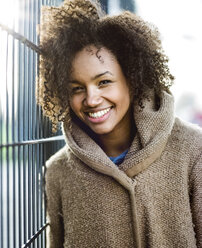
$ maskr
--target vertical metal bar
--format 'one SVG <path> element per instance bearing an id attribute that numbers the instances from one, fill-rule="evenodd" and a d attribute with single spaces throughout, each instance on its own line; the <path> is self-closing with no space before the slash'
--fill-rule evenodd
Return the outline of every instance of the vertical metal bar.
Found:
<path id="1" fill-rule="evenodd" d="M 39 143 L 37 146 L 38 162 L 37 160 L 38 164 L 38 186 L 40 194 L 39 192 L 38 196 L 39 210 L 38 220 L 39 222 L 39 226 L 41 226 L 42 220 L 41 211 L 42 213 L 41 208 L 42 203 L 41 200 L 41 175 L 40 171 L 41 163 L 41 146 Z M 42 240 L 40 241 L 42 242 Z M 40 244 L 42 245 L 42 243 Z"/>
<path id="2" fill-rule="evenodd" d="M 32 160 L 33 166 L 33 170 L 34 184 L 33 188 L 34 188 L 33 192 L 34 200 L 33 198 L 34 209 L 35 211 L 34 212 L 33 221 L 34 219 L 33 227 L 34 225 L 33 231 L 39 230 L 38 221 L 38 209 L 37 194 L 39 194 L 37 185 L 38 179 L 37 174 L 36 151 L 36 147 L 37 146 L 33 145 L 33 151 L 32 155 L 33 161 Z M 32 65 L 33 71 L 33 88 L 32 95 L 33 99 L 33 103 L 32 120 L 33 125 L 32 128 L 32 139 L 36 138 L 35 137 L 35 132 L 34 132 L 36 125 L 36 105 L 35 88 L 36 90 L 35 81 L 37 76 L 36 72 L 36 61 L 37 57 L 35 51 L 33 54 L 33 67 Z M 37 43 L 37 38 L 36 31 L 38 16 L 37 5 L 38 7 L 37 1 L 34 1 L 33 4 L 32 12 L 33 24 L 33 28 L 34 26 L 35 30 L 33 30 L 33 41 L 36 45 Z M 39 247 L 39 237 L 36 241 L 35 243 L 37 248 L 38 247 Z"/>
<path id="3" fill-rule="evenodd" d="M 19 218 L 19 222 L 18 226 L 19 232 L 19 248 L 24 243 L 23 241 L 25 240 L 24 235 L 24 229 L 26 228 L 24 218 L 24 203 L 23 186 L 24 182 L 23 171 L 23 149 L 24 149 L 21 145 L 18 149 L 18 182 L 19 192 L 18 191 L 19 206 L 18 212 Z M 23 63 L 23 46 L 20 41 L 19 44 L 19 57 L 18 61 L 19 67 L 18 72 L 19 70 L 18 83 L 18 112 L 17 116 L 18 120 L 18 141 L 22 141 L 23 139 L 23 89 L 24 85 L 23 84 L 23 75 L 24 77 L 23 68 L 24 64 Z M 23 7 L 24 1 L 19 1 L 19 10 L 21 14 L 21 18 L 19 20 L 19 32 L 23 34 L 24 18 L 24 14 Z"/>
<path id="4" fill-rule="evenodd" d="M 30 53 L 29 60 L 30 60 L 28 76 L 29 74 L 29 89 L 30 87 L 29 95 L 30 93 L 29 102 L 30 100 L 29 109 L 29 121 L 30 119 L 29 126 L 29 139 L 32 139 L 33 121 L 33 114 L 32 112 L 34 105 L 33 101 L 35 100 L 33 96 L 34 84 L 35 81 L 33 77 L 33 73 L 34 69 L 33 67 L 34 51 L 33 52 L 30 48 Z M 31 158 L 29 159 L 31 167 L 30 169 L 31 173 L 32 182 L 31 187 L 31 197 L 32 215 L 31 232 L 31 236 L 33 236 L 36 230 L 35 225 L 35 217 L 36 213 L 35 204 L 35 173 L 34 162 L 33 151 L 34 147 L 32 144 L 30 147 L 30 154 Z M 33 5 L 34 5 L 33 1 L 29 1 L 29 40 L 30 38 L 33 42 L 34 40 L 34 33 L 35 33 L 34 29 L 33 10 Z M 33 247 L 35 246 L 35 242 L 34 240 Z"/>
<path id="5" fill-rule="evenodd" d="M 39 181 L 40 183 L 39 170 L 39 165 L 40 167 L 39 162 L 39 144 L 37 144 L 36 147 L 36 167 L 37 171 L 36 169 L 37 181 L 37 188 L 36 186 L 37 193 L 36 197 L 37 213 L 37 230 L 39 230 L 40 224 L 40 200 L 39 198 L 40 194 Z M 37 244 L 38 247 L 40 243 L 40 239 Z"/>
<path id="6" fill-rule="evenodd" d="M 35 174 L 35 185 L 34 189 L 35 189 L 34 195 L 35 199 L 34 198 L 35 210 L 35 217 L 34 215 L 35 223 L 35 230 L 37 230 L 39 229 L 38 220 L 38 199 L 37 197 L 38 193 L 38 189 L 37 164 L 36 160 L 37 156 L 37 154 L 36 145 L 33 145 L 33 163 Z M 34 83 L 33 92 L 33 109 L 32 114 L 33 112 L 33 119 L 32 138 L 35 139 L 36 120 L 36 106 L 35 89 L 35 85 Z M 34 25 L 35 29 L 37 25 L 38 15 L 37 9 L 38 3 L 39 1 L 34 1 L 33 11 L 33 15 L 34 19 L 33 18 Z M 35 52 L 33 55 L 33 82 L 35 82 L 37 76 L 36 72 L 36 62 L 37 56 Z M 36 30 L 35 30 L 33 38 L 33 42 L 37 44 L 37 41 Z M 39 247 L 39 237 L 36 242 L 36 247 Z"/>
<path id="7" fill-rule="evenodd" d="M 18 42 L 18 49 L 19 53 L 18 62 L 19 66 L 18 71 L 18 92 L 17 99 L 18 97 L 17 120 L 17 126 L 18 130 L 17 133 L 17 137 L 18 141 L 20 141 L 22 140 L 21 135 L 21 121 L 22 115 L 21 110 L 22 92 L 22 86 L 21 88 L 22 80 L 21 76 L 22 64 L 21 65 L 22 57 L 22 51 L 20 42 Z M 19 198 L 18 207 L 18 216 L 19 241 L 19 245 L 17 246 L 21 247 L 22 243 L 22 235 L 23 237 L 22 230 L 22 222 L 23 224 L 22 218 L 23 218 L 21 214 L 22 204 L 21 205 L 22 195 L 22 186 L 21 188 L 22 182 L 21 172 L 22 150 L 20 146 L 18 149 L 18 190 L 19 188 L 18 195 L 18 200 Z"/>
<path id="8" fill-rule="evenodd" d="M 28 217 L 27 210 L 27 175 L 26 160 L 27 150 L 27 146 L 23 146 L 23 198 L 22 196 L 23 202 L 23 208 L 24 224 L 23 228 L 24 234 L 24 244 L 28 238 L 28 228 L 27 221 Z"/>
<path id="9" fill-rule="evenodd" d="M 35 198 L 36 190 L 35 192 L 36 184 L 35 168 L 34 153 L 35 147 L 33 144 L 32 149 L 32 156 L 31 154 L 32 158 L 31 162 L 32 164 L 32 179 L 33 177 L 32 182 L 33 186 L 32 187 L 32 221 L 33 219 L 32 228 L 32 235 L 34 235 L 37 230 L 36 227 L 36 202 Z"/>
<path id="10" fill-rule="evenodd" d="M 44 161 L 43 160 L 44 156 L 41 154 L 45 154 L 44 151 L 44 149 L 42 149 L 46 146 L 43 145 L 43 147 L 40 143 L 40 155 L 41 153 L 40 158 L 40 173 L 39 171 L 40 175 L 40 206 L 41 216 L 41 220 L 40 225 L 42 226 L 45 221 L 44 218 L 44 208 L 45 202 L 43 200 L 44 196 L 43 198 L 43 177 L 44 179 L 43 174 L 42 168 L 43 169 L 42 165 Z M 42 239 L 42 248 L 44 244 L 44 239 Z"/>
<path id="11" fill-rule="evenodd" d="M 16 244 L 16 195 L 15 191 L 16 187 L 16 176 L 15 169 L 16 165 L 15 156 L 15 147 L 12 148 L 13 167 L 12 170 L 13 168 L 13 191 L 12 189 L 13 195 L 13 239 L 14 247 Z M 15 108 L 14 104 L 15 102 L 14 91 L 15 93 L 14 75 L 15 64 L 14 63 L 15 55 L 14 57 L 15 51 L 15 46 L 14 39 L 12 39 L 12 47 L 13 45 L 12 54 L 12 125 L 12 142 L 15 142 L 15 119 L 14 121 L 15 115 L 15 111 L 14 113 Z"/>
<path id="12" fill-rule="evenodd" d="M 18 83 L 19 66 L 18 62 L 19 58 L 19 50 L 18 48 L 19 44 L 17 40 L 14 40 L 14 66 L 14 81 L 13 92 L 14 96 L 13 107 L 13 123 L 12 125 L 14 130 L 13 137 L 14 142 L 18 142 L 18 120 L 17 116 L 18 110 L 18 95 L 19 81 Z M 19 200 L 20 202 L 19 195 L 19 185 L 18 176 L 19 178 L 18 171 L 18 162 L 20 158 L 18 156 L 18 151 L 19 147 L 17 146 L 18 147 L 14 147 L 15 165 L 15 182 L 14 184 L 15 190 L 15 236 L 16 236 L 15 245 L 17 248 L 20 244 L 19 243 L 19 235 L 20 237 L 18 222 L 19 224 Z"/>
<path id="13" fill-rule="evenodd" d="M 30 156 L 30 146 L 26 145 L 25 153 L 26 157 L 24 157 L 25 182 L 26 188 L 25 196 L 26 206 L 25 204 L 27 220 L 26 221 L 27 226 L 26 233 L 27 234 L 25 242 L 31 237 L 30 222 L 31 224 L 31 193 L 30 191 L 31 185 L 30 164 L 30 159 L 28 159 Z M 24 128 L 25 126 L 24 133 L 24 140 L 28 140 L 29 138 L 29 83 L 29 73 L 28 75 L 29 69 L 29 51 L 28 47 L 24 46 L 25 64 L 24 63 L 25 70 L 25 75 L 24 79 L 25 91 L 24 90 L 25 96 L 25 101 L 26 107 L 24 113 Z M 25 1 L 24 12 L 25 10 L 24 30 L 25 36 L 29 38 L 29 0 Z"/>
<path id="14" fill-rule="evenodd" d="M 27 221 L 28 217 L 27 210 L 27 158 L 26 160 L 27 154 L 27 146 L 23 146 L 22 148 L 23 152 L 23 165 L 22 163 L 23 169 L 23 190 L 22 195 L 23 203 L 22 201 L 23 207 L 23 221 L 24 219 L 23 232 L 24 233 L 23 238 L 24 244 L 28 238 L 28 228 Z M 24 92 L 22 93 L 23 97 L 22 102 L 23 116 L 22 120 L 23 119 L 22 123 L 23 129 L 23 135 L 22 137 L 23 141 L 26 140 L 26 119 L 27 109 L 26 86 L 26 81 L 27 77 L 26 72 L 27 59 L 26 54 L 26 49 L 27 49 L 25 45 L 23 45 L 22 54 L 23 54 L 22 59 L 23 69 L 22 67 L 23 76 L 22 80 L 23 86 L 22 91 Z M 23 3 L 23 18 L 24 16 L 23 23 L 23 32 L 25 37 L 27 37 L 26 28 L 26 1 L 24 0 Z"/>
<path id="15" fill-rule="evenodd" d="M 38 230 L 41 225 L 41 204 L 40 197 L 41 193 L 40 184 L 41 179 L 40 174 L 40 152 L 40 144 L 36 145 L 36 164 L 37 170 L 36 175 L 37 173 L 37 189 L 36 187 L 37 193 L 37 197 L 36 195 L 37 203 L 37 228 Z M 39 126 L 40 114 L 40 110 L 39 106 L 36 106 L 36 114 L 35 112 L 36 120 L 37 120 L 36 122 L 35 131 L 36 129 L 35 136 L 37 138 L 39 138 Z M 42 4 L 42 0 L 38 0 L 37 11 L 38 15 L 37 18 L 37 22 L 39 25 L 40 21 L 40 12 Z M 37 54 L 36 56 L 36 60 L 37 64 L 36 69 L 36 75 L 38 75 L 39 56 Z M 43 239 L 40 235 L 40 237 L 38 240 L 37 247 L 39 244 L 39 247 L 43 247 L 42 242 Z M 39 36 L 37 39 L 37 43 L 39 44 Z"/>
<path id="16" fill-rule="evenodd" d="M 33 208 L 32 203 L 32 172 L 31 174 L 32 169 L 31 167 L 32 165 L 31 160 L 32 162 L 31 154 L 31 150 L 32 146 L 28 144 L 27 148 L 28 150 L 28 154 L 27 154 L 29 159 L 27 161 L 27 189 L 28 187 L 27 194 L 28 205 L 27 203 L 28 210 L 27 208 L 28 216 L 27 220 L 28 230 L 28 238 L 29 240 L 32 235 L 32 212 Z M 27 63 L 25 64 L 26 66 L 26 78 L 25 83 L 27 87 L 26 88 L 27 106 L 26 127 L 27 127 L 26 140 L 30 140 L 30 136 L 31 118 L 30 120 L 31 114 L 31 107 L 30 109 L 31 101 L 31 93 L 30 95 L 31 87 L 31 63 L 30 65 L 31 59 L 31 53 L 30 49 L 26 48 L 26 57 Z M 30 41 L 31 37 L 31 30 L 30 9 L 30 0 L 27 0 L 26 3 L 26 20 L 25 18 L 26 24 L 26 34 Z"/>
<path id="17" fill-rule="evenodd" d="M 23 146 L 23 206 L 24 224 L 24 244 L 28 238 L 28 228 L 27 221 L 28 217 L 27 210 L 27 157 L 27 145 L 25 146 Z M 26 66 L 25 66 L 27 63 L 26 52 L 26 48 L 23 44 L 23 62 L 24 60 L 23 67 L 23 81 L 22 79 L 23 85 L 23 89 L 22 87 L 23 93 L 23 100 L 22 98 L 23 106 L 22 104 L 23 112 L 23 140 L 26 140 L 27 129 L 26 126 L 27 106 L 27 102 L 26 91 L 26 81 L 27 77 L 26 72 Z"/>
<path id="18" fill-rule="evenodd" d="M 3 247 L 3 229 L 4 231 L 3 224 L 3 154 L 2 150 L 4 149 L 0 149 L 0 221 L 0 246 Z M 3 112 L 2 108 L 3 102 L 2 98 L 0 98 L 0 144 L 3 144 Z M 0 28 L 0 38 L 2 38 L 2 32 Z M 0 59 L 3 60 L 2 56 L 1 55 Z M 0 48 L 1 50 L 1 46 Z"/>
<path id="19" fill-rule="evenodd" d="M 7 184 L 6 188 L 7 196 L 7 211 L 6 209 L 7 215 L 7 246 L 10 247 L 10 218 L 9 211 L 10 207 L 9 194 L 9 184 L 10 180 L 9 179 L 10 175 L 9 170 L 9 158 L 8 147 L 6 150 L 6 157 L 7 161 L 6 172 Z M 7 34 L 7 39 L 6 56 L 6 114 L 7 112 L 6 119 L 6 142 L 9 143 L 9 107 L 8 90 L 8 36 Z"/>

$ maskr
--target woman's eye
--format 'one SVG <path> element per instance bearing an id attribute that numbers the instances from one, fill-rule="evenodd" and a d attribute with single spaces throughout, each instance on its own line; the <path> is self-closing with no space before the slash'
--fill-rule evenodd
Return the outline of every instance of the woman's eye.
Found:
<path id="1" fill-rule="evenodd" d="M 84 89 L 84 88 L 80 86 L 75 86 L 77 87 L 74 87 L 71 89 L 72 93 L 78 93 L 83 91 Z"/>
<path id="2" fill-rule="evenodd" d="M 108 84 L 112 81 L 108 80 L 103 80 L 99 82 L 99 86 L 103 86 Z"/>

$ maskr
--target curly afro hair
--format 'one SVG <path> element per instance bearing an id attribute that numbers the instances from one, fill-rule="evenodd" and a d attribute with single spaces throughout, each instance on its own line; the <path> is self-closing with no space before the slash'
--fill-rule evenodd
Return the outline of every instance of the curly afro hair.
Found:
<path id="1" fill-rule="evenodd" d="M 104 14 L 98 2 L 87 0 L 66 0 L 61 7 L 44 7 L 42 10 L 42 19 L 40 27 L 40 48 L 42 52 L 40 59 L 40 70 L 38 82 L 38 101 L 41 105 L 45 114 L 52 120 L 54 129 L 59 121 L 71 121 L 70 114 L 68 84 L 71 74 L 71 65 L 76 53 L 80 51 L 86 46 L 93 45 L 99 48 L 104 47 L 111 51 L 117 59 L 129 84 L 131 95 L 138 100 L 139 105 L 143 108 L 142 103 L 142 99 L 147 97 L 146 92 L 152 88 L 157 95 L 163 90 L 168 91 L 173 82 L 174 78 L 171 74 L 168 67 L 168 59 L 163 50 L 161 44 L 158 31 L 154 26 L 144 21 L 136 15 L 126 11 L 119 15 L 115 16 L 108 16 Z"/>

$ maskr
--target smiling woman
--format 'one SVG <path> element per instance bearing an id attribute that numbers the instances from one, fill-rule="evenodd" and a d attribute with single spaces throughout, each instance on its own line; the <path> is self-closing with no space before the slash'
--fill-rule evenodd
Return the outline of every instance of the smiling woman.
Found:
<path id="1" fill-rule="evenodd" d="M 168 68 L 168 59 L 162 48 L 157 29 L 129 11 L 116 16 L 105 16 L 98 4 L 90 0 L 66 0 L 59 8 L 44 8 L 41 29 L 41 43 L 40 72 L 38 84 L 39 92 L 38 99 L 46 115 L 50 117 L 54 124 L 62 121 L 64 134 L 67 145 L 49 159 L 46 164 L 47 217 L 50 224 L 48 239 L 51 248 L 65 247 L 89 248 L 96 247 L 127 248 L 140 248 L 201 247 L 202 243 L 202 194 L 202 159 L 201 155 L 202 145 L 202 130 L 186 123 L 175 117 L 173 96 L 169 89 L 174 79 Z"/>
<path id="2" fill-rule="evenodd" d="M 105 139 L 116 139 L 118 136 L 123 138 L 126 134 L 125 130 L 130 130 L 132 124 L 130 115 L 131 111 L 129 88 L 127 81 L 117 60 L 109 50 L 103 47 L 99 49 L 94 46 L 88 46 L 76 55 L 72 63 L 72 68 L 71 79 L 78 82 L 76 86 L 74 84 L 70 85 L 70 107 L 80 120 L 87 125 L 90 129 L 101 137 L 104 135 Z M 105 152 L 110 156 L 115 156 L 123 152 L 127 148 L 129 144 L 122 145 L 121 144 L 122 149 L 115 152 L 109 150 L 114 146 L 105 147 Z"/>

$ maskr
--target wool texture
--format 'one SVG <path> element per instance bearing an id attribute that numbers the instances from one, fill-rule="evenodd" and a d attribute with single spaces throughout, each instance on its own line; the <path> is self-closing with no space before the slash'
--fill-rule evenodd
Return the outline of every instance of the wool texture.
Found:
<path id="1" fill-rule="evenodd" d="M 202 130 L 198 127 L 174 117 L 173 104 L 173 96 L 169 93 L 163 91 L 160 97 L 160 107 L 157 107 L 155 96 L 144 100 L 145 108 L 141 111 L 135 102 L 134 107 L 134 116 L 137 133 L 122 164 L 116 166 L 107 156 L 104 152 L 86 133 L 73 123 L 70 131 L 65 123 L 63 129 L 67 144 L 46 162 L 46 179 L 47 211 L 50 228 L 48 235 L 48 248 L 55 248 L 133 248 L 189 248 L 202 247 Z"/>

